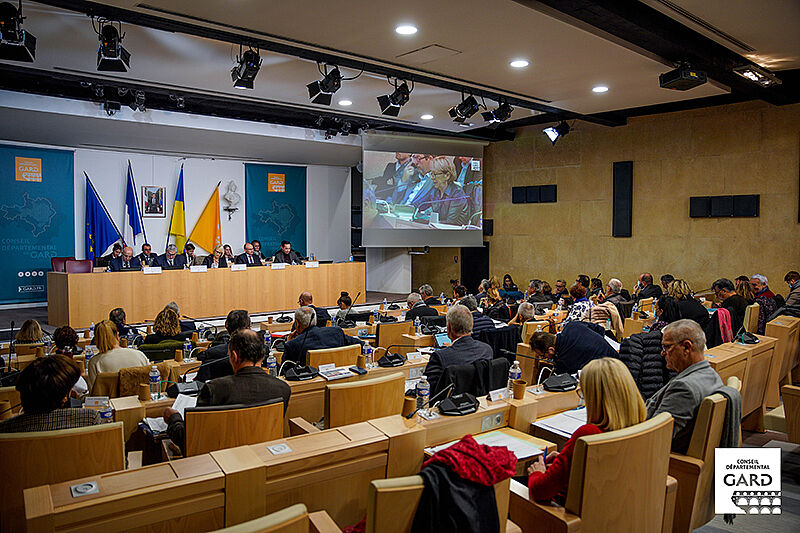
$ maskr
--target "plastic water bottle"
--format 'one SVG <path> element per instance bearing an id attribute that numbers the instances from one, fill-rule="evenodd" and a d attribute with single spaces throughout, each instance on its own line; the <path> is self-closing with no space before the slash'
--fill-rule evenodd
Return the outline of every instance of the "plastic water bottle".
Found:
<path id="1" fill-rule="evenodd" d="M 521 379 L 521 369 L 519 361 L 515 359 L 515 361 L 509 370 L 508 390 L 512 390 L 513 382 L 515 380 Z"/>
<path id="2" fill-rule="evenodd" d="M 353 262 L 353 256 L 351 256 L 353 255 L 349 256 L 349 262 Z"/>
<path id="3" fill-rule="evenodd" d="M 266 353 L 268 354 L 270 353 L 271 343 L 271 335 L 269 331 L 265 329 L 264 334 L 264 341 Z"/>
<path id="4" fill-rule="evenodd" d="M 426 408 L 430 397 L 430 385 L 425 376 L 422 376 L 416 386 L 416 405 L 417 409 L 422 409 Z"/>
<path id="5" fill-rule="evenodd" d="M 88 364 L 90 360 L 94 355 L 94 349 L 91 345 L 87 345 L 84 349 L 84 353 L 85 361 L 88 369 Z"/>
<path id="6" fill-rule="evenodd" d="M 362 354 L 365 356 L 367 368 L 372 368 L 373 362 L 372 347 L 367 343 L 365 343 L 362 348 Z"/>
<path id="7" fill-rule="evenodd" d="M 95 326 L 94 322 L 91 322 L 89 329 L 90 334 L 90 338 L 94 338 L 94 334 Z"/>
<path id="8" fill-rule="evenodd" d="M 439 301 L 442 302 L 445 300 L 444 294 L 442 291 L 439 296 Z"/>
<path id="9" fill-rule="evenodd" d="M 183 354 L 184 360 L 189 360 L 192 348 L 192 346 L 191 341 L 187 339 L 187 340 L 184 341 L 183 348 Z"/>
<path id="10" fill-rule="evenodd" d="M 639 311 L 639 305 L 638 301 L 634 303 L 634 305 L 632 309 L 632 313 L 638 313 Z"/>
<path id="11" fill-rule="evenodd" d="M 201 324 L 202 325 L 198 325 L 198 336 L 200 341 L 204 341 L 205 326 Z"/>
<path id="12" fill-rule="evenodd" d="M 560 311 L 561 311 L 563 307 L 564 302 L 563 298 L 559 298 L 558 300 L 557 309 L 555 310 Z"/>
<path id="13" fill-rule="evenodd" d="M 160 373 L 158 370 L 156 365 L 152 365 L 149 374 L 150 391 L 150 395 L 152 400 L 157 400 L 160 396 Z"/>
<path id="14" fill-rule="evenodd" d="M 271 352 L 266 359 L 266 363 L 267 373 L 271 376 L 277 377 L 277 361 L 274 355 L 273 356 Z"/>
<path id="15" fill-rule="evenodd" d="M 109 402 L 100 408 L 99 412 L 101 420 L 101 423 L 106 424 L 104 423 L 109 423 L 113 422 L 113 411 Z"/>
<path id="16" fill-rule="evenodd" d="M 379 323 L 379 319 L 380 315 L 379 311 L 376 309 L 374 312 L 374 323 L 377 324 Z"/>
<path id="17" fill-rule="evenodd" d="M 387 303 L 387 298 L 384 298 L 382 303 L 384 312 L 386 309 L 387 311 L 388 301 Z"/>
<path id="18" fill-rule="evenodd" d="M 421 321 L 418 315 L 416 318 L 415 316 L 414 323 L 415 331 L 417 335 L 421 334 Z"/>

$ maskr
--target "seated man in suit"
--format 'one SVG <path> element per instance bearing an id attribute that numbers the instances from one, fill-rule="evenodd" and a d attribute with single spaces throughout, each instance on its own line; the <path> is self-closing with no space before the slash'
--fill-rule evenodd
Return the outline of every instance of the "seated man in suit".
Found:
<path id="1" fill-rule="evenodd" d="M 136 257 L 140 262 L 142 266 L 156 266 L 157 259 L 157 255 L 150 253 L 152 249 L 150 243 L 144 243 L 142 246 L 142 252 Z"/>
<path id="2" fill-rule="evenodd" d="M 284 263 L 292 265 L 294 264 L 298 265 L 303 263 L 300 255 L 296 251 L 292 250 L 292 246 L 290 241 L 285 240 L 281 242 L 281 248 L 274 253 L 273 262 L 278 263 Z"/>
<path id="3" fill-rule="evenodd" d="M 723 385 L 719 375 L 704 358 L 705 335 L 701 327 L 694 320 L 682 319 L 669 324 L 663 329 L 661 345 L 667 368 L 679 372 L 676 376 L 649 398 L 646 404 L 648 419 L 662 412 L 669 412 L 673 417 L 672 452 L 685 454 L 690 443 L 697 413 L 703 398 L 717 392 Z"/>
<path id="4" fill-rule="evenodd" d="M 590 361 L 604 357 L 618 358 L 618 354 L 608 343 L 604 337 L 605 331 L 603 327 L 589 322 L 573 321 L 564 325 L 560 333 L 555 334 L 555 323 L 552 318 L 547 320 L 550 324 L 549 332 L 537 331 L 532 334 L 530 341 L 531 349 L 537 357 L 552 359 L 554 363 L 554 373 L 559 374 L 565 373 L 574 374 Z"/>
<path id="5" fill-rule="evenodd" d="M 164 270 L 175 270 L 184 269 L 186 263 L 183 255 L 178 255 L 178 250 L 176 245 L 170 244 L 164 254 L 158 257 L 157 261 L 155 266 L 159 266 Z"/>
<path id="6" fill-rule="evenodd" d="M 255 254 L 254 246 L 249 242 L 244 244 L 244 253 L 237 256 L 235 260 L 236 264 L 245 264 L 249 267 L 263 266 L 263 263 L 259 256 Z"/>
<path id="7" fill-rule="evenodd" d="M 434 351 L 425 367 L 424 374 L 431 386 L 432 391 L 439 390 L 438 382 L 447 367 L 453 365 L 461 365 L 468 364 L 481 359 L 491 360 L 493 356 L 493 350 L 489 345 L 476 340 L 471 336 L 473 327 L 473 315 L 465 305 L 455 304 L 447 311 L 447 333 L 452 342 L 450 346 Z"/>
<path id="8" fill-rule="evenodd" d="M 433 296 L 433 288 L 428 284 L 424 284 L 419 287 L 419 293 L 424 300 L 425 304 L 429 306 L 436 305 L 442 305 L 443 303 L 437 298 Z"/>
<path id="9" fill-rule="evenodd" d="M 295 311 L 294 329 L 287 337 L 282 361 L 292 360 L 299 365 L 306 365 L 306 351 L 327 348 L 332 348 L 355 344 L 364 345 L 359 339 L 346 335 L 340 327 L 316 327 L 317 315 L 311 307 L 304 306 Z"/>
<path id="10" fill-rule="evenodd" d="M 736 292 L 733 282 L 726 278 L 721 278 L 716 280 L 712 284 L 712 289 L 720 302 L 719 307 L 727 309 L 731 316 L 731 327 L 734 335 L 739 334 L 744 322 L 744 316 L 748 304 L 747 300 Z"/>
<path id="11" fill-rule="evenodd" d="M 543 294 L 543 283 L 540 279 L 535 279 L 530 281 L 528 289 L 526 295 L 526 301 L 530 303 L 540 303 L 551 302 L 551 298 Z"/>
<path id="12" fill-rule="evenodd" d="M 201 352 L 199 358 L 203 363 L 197 372 L 196 380 L 206 382 L 215 378 L 234 374 L 233 368 L 228 357 L 228 341 L 213 344 L 207 351 Z M 230 336 L 239 331 L 249 330 L 251 326 L 251 320 L 246 310 L 233 310 L 228 313 L 225 323 L 225 328 Z"/>
<path id="13" fill-rule="evenodd" d="M 113 309 L 109 313 L 109 320 L 113 322 L 117 328 L 118 333 L 120 337 L 126 337 L 130 334 L 138 336 L 139 332 L 135 327 L 127 325 L 126 320 L 126 314 L 123 308 L 118 307 Z"/>
<path id="14" fill-rule="evenodd" d="M 183 254 L 181 254 L 184 258 L 185 263 L 188 268 L 197 264 L 197 258 L 195 254 L 195 245 L 191 243 L 186 243 Z"/>
<path id="15" fill-rule="evenodd" d="M 410 293 L 406 301 L 407 302 L 408 310 L 405 315 L 405 320 L 414 320 L 418 317 L 427 316 L 438 316 L 437 310 L 430 307 L 423 301 L 422 296 L 418 293 Z"/>
<path id="16" fill-rule="evenodd" d="M 218 406 L 242 404 L 256 404 L 279 398 L 283 400 L 285 413 L 291 393 L 291 388 L 284 381 L 269 375 L 261 366 L 265 353 L 265 346 L 256 332 L 246 328 L 235 332 L 231 337 L 228 346 L 229 361 L 235 374 L 208 381 L 200 390 L 197 400 L 197 406 Z M 164 410 L 163 416 L 168 425 L 167 433 L 185 454 L 185 429 L 184 422 L 179 412 L 169 407 Z"/>
<path id="17" fill-rule="evenodd" d="M 109 270 L 113 272 L 126 271 L 137 271 L 142 269 L 141 262 L 137 261 L 133 256 L 133 248 L 125 246 L 122 250 L 122 256 L 112 258 L 109 263 Z"/>
<path id="18" fill-rule="evenodd" d="M 477 309 L 477 301 L 473 295 L 467 295 L 459 301 L 460 304 L 465 306 L 471 311 L 473 318 L 473 324 L 472 333 L 479 333 L 483 331 L 495 329 L 495 325 L 493 320 L 479 311 Z"/>
<path id="19" fill-rule="evenodd" d="M 652 274 L 645 272 L 640 275 L 637 285 L 638 291 L 634 294 L 634 298 L 637 302 L 642 299 L 652 298 L 659 299 L 663 294 L 660 286 L 653 284 L 653 278 Z"/>
<path id="20" fill-rule="evenodd" d="M 298 304 L 302 307 L 306 306 L 314 310 L 317 319 L 316 324 L 320 327 L 324 327 L 331 324 L 331 317 L 327 310 L 323 308 L 318 308 L 313 305 L 313 297 L 310 291 L 303 291 L 298 298 Z"/>

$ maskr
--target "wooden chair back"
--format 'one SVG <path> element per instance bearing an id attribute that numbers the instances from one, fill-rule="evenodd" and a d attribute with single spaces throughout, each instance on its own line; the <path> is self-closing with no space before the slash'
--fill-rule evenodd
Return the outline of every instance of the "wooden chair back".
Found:
<path id="1" fill-rule="evenodd" d="M 11 410 L 3 416 L 8 417 L 9 414 L 14 415 L 18 413 L 21 407 L 21 398 L 18 390 L 13 386 L 8 386 L 6 387 L 0 387 L 0 402 L 7 401 L 9 404 L 6 409 L 10 408 Z M 1 415 L 0 419 L 3 419 Z"/>
<path id="2" fill-rule="evenodd" d="M 356 364 L 358 356 L 361 352 L 361 345 L 356 344 L 341 347 L 313 350 L 308 350 L 306 360 L 308 365 L 313 366 L 317 368 L 321 365 L 333 363 L 338 367 L 345 366 L 351 366 Z"/>
<path id="3" fill-rule="evenodd" d="M 306 506 L 302 502 L 286 508 L 256 519 L 222 529 L 215 530 L 213 533 L 310 533 L 312 530 Z"/>
<path id="4" fill-rule="evenodd" d="M 653 305 L 654 297 L 649 297 L 651 298 L 647 298 L 639 300 L 639 311 L 644 311 L 648 313 L 648 314 L 652 313 L 653 309 Z"/>
<path id="5" fill-rule="evenodd" d="M 445 305 L 431 305 L 430 307 L 436 310 L 439 315 L 446 315 L 447 311 L 447 306 Z"/>
<path id="6" fill-rule="evenodd" d="M 92 386 L 91 391 L 91 396 L 106 396 L 113 398 L 136 395 L 138 394 L 138 385 L 141 383 L 149 383 L 149 378 L 150 366 L 143 366 L 120 369 L 118 372 L 99 372 Z M 156 365 L 161 375 L 162 384 L 161 389 L 162 393 L 166 388 L 167 384 L 166 382 L 170 376 L 170 368 L 167 362 L 162 361 Z"/>
<path id="7" fill-rule="evenodd" d="M 120 397 L 119 390 L 119 372 L 100 372 L 97 375 L 93 384 L 92 385 L 90 393 L 93 396 L 107 396 L 110 398 L 115 398 Z"/>
<path id="8" fill-rule="evenodd" d="M 400 322 L 392 322 L 378 323 L 376 326 L 376 346 L 387 348 L 390 346 L 400 344 L 408 344 L 408 342 L 404 342 L 403 334 L 414 334 L 414 324 L 411 320 Z"/>
<path id="9" fill-rule="evenodd" d="M 44 343 L 33 343 L 31 344 L 14 344 L 14 351 L 17 356 L 34 355 L 36 354 L 38 348 L 44 348 Z"/>
<path id="10" fill-rule="evenodd" d="M 789 442 L 800 444 L 800 387 L 791 385 L 784 385 L 781 390 L 783 396 L 787 435 Z"/>
<path id="11" fill-rule="evenodd" d="M 375 378 L 328 384 L 325 391 L 325 403 L 324 412 L 326 428 L 332 428 L 401 413 L 404 399 L 405 376 L 401 371 Z"/>
<path id="12" fill-rule="evenodd" d="M 0 469 L 3 473 L 3 480 L 0 484 L 0 529 L 4 532 L 25 531 L 25 517 L 23 495 L 23 489 L 125 469 L 123 433 L 123 423 L 116 422 L 105 424 L 64 430 L 0 434 Z"/>
<path id="13" fill-rule="evenodd" d="M 549 323 L 546 321 L 541 321 L 531 320 L 523 323 L 521 331 L 521 337 L 523 343 L 529 344 L 531 336 L 534 332 L 538 330 L 545 331 L 549 331 Z"/>
<path id="14" fill-rule="evenodd" d="M 759 310 L 760 305 L 757 302 L 747 306 L 745 312 L 743 324 L 746 331 L 750 333 L 757 333 L 758 320 Z"/>
<path id="15" fill-rule="evenodd" d="M 665 504 L 665 484 L 668 476 L 669 456 L 672 438 L 673 418 L 667 413 L 661 413 L 653 418 L 639 424 L 620 430 L 578 438 L 572 459 L 565 510 L 580 517 L 584 531 L 635 531 L 643 533 L 657 533 L 661 531 Z M 610 501 L 625 502 L 625 505 L 609 506 Z"/>
<path id="16" fill-rule="evenodd" d="M 766 324 L 765 331 L 766 336 L 778 339 L 776 346 L 775 357 L 780 359 L 780 366 L 774 380 L 779 384 L 788 383 L 791 378 L 787 377 L 791 374 L 792 369 L 800 362 L 800 318 L 785 316 L 779 316 Z"/>
<path id="17" fill-rule="evenodd" d="M 253 406 L 238 405 L 234 406 L 187 408 L 185 412 L 186 455 L 191 456 L 204 454 L 213 451 L 280 439 L 283 435 L 284 403 L 279 399 L 264 404 Z"/>
<path id="18" fill-rule="evenodd" d="M 624 321 L 623 330 L 623 339 L 627 338 L 634 334 L 643 332 L 644 321 L 629 318 Z"/>

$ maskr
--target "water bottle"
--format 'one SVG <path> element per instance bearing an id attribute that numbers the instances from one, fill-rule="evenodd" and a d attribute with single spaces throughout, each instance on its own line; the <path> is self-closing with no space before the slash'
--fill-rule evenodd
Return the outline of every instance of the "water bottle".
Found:
<path id="1" fill-rule="evenodd" d="M 266 359 L 266 363 L 267 373 L 271 376 L 277 377 L 277 361 L 274 355 L 273 356 L 271 352 Z"/>
<path id="2" fill-rule="evenodd" d="M 510 392 L 512 389 L 514 379 L 515 380 L 521 379 L 521 370 L 519 361 L 515 359 L 515 361 L 509 370 L 508 389 Z"/>
<path id="3" fill-rule="evenodd" d="M 639 305 L 638 301 L 634 303 L 634 305 L 632 309 L 632 313 L 638 313 L 639 311 Z"/>
<path id="4" fill-rule="evenodd" d="M 183 348 L 183 354 L 184 360 L 189 360 L 192 348 L 192 346 L 191 341 L 187 339 L 187 340 L 184 341 Z"/>
<path id="5" fill-rule="evenodd" d="M 101 420 L 101 423 L 106 424 L 104 423 L 109 423 L 113 422 L 113 411 L 109 402 L 100 408 L 99 412 Z"/>
<path id="6" fill-rule="evenodd" d="M 200 341 L 203 341 L 204 339 L 205 328 L 204 325 L 200 324 L 202 325 L 198 325 L 198 336 Z"/>
<path id="7" fill-rule="evenodd" d="M 88 364 L 91 358 L 93 357 L 94 353 L 94 349 L 91 345 L 87 345 L 84 349 L 85 364 L 86 364 L 88 369 Z"/>
<path id="8" fill-rule="evenodd" d="M 607 331 L 611 331 L 612 329 L 612 323 L 611 319 L 606 319 L 605 324 L 605 328 Z"/>
<path id="9" fill-rule="evenodd" d="M 372 347 L 367 343 L 365 343 L 362 348 L 362 353 L 365 357 L 366 363 L 367 368 L 372 368 L 373 359 L 372 352 Z"/>
<path id="10" fill-rule="evenodd" d="M 563 298 L 560 297 L 558 300 L 557 308 L 556 310 L 560 312 L 562 310 L 564 302 Z"/>
<path id="11" fill-rule="evenodd" d="M 271 343 L 271 335 L 269 331 L 265 329 L 264 334 L 264 341 L 266 353 L 268 354 L 270 353 Z"/>
<path id="12" fill-rule="evenodd" d="M 353 262 L 353 256 L 351 256 L 353 255 L 349 256 L 349 262 Z"/>
<path id="13" fill-rule="evenodd" d="M 388 307 L 387 298 L 384 298 L 382 303 L 383 307 L 383 310 L 386 311 Z"/>
<path id="14" fill-rule="evenodd" d="M 421 321 L 419 317 L 417 315 L 414 320 L 414 325 L 416 334 L 419 335 L 421 334 Z"/>
<path id="15" fill-rule="evenodd" d="M 430 397 L 430 384 L 423 375 L 417 384 L 416 389 L 416 405 L 417 409 L 422 409 L 426 408 Z"/>
<path id="16" fill-rule="evenodd" d="M 445 300 L 444 294 L 442 291 L 439 296 L 439 301 L 442 302 Z"/>
<path id="17" fill-rule="evenodd" d="M 380 314 L 378 310 L 376 309 L 374 312 L 374 323 L 377 324 L 378 324 L 380 320 L 379 321 Z"/>
<path id="18" fill-rule="evenodd" d="M 94 322 L 91 322 L 89 329 L 90 334 L 90 338 L 94 338 L 94 334 L 95 326 Z"/>
<path id="19" fill-rule="evenodd" d="M 157 400 L 160 396 L 160 373 L 158 370 L 156 365 L 152 365 L 149 374 L 150 391 L 150 395 L 152 400 Z"/>

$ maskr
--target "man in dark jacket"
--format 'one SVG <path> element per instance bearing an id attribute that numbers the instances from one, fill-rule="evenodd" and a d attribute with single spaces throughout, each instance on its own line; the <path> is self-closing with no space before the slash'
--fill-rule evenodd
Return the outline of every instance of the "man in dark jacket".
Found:
<path id="1" fill-rule="evenodd" d="M 208 406 L 246 404 L 256 404 L 279 398 L 284 402 L 284 414 L 291 394 L 291 388 L 285 382 L 266 373 L 260 366 L 265 354 L 265 348 L 256 332 L 249 329 L 244 329 L 232 334 L 229 344 L 229 356 L 234 375 L 211 380 L 202 387 L 198 395 L 197 406 Z M 183 418 L 179 412 L 169 407 L 164 410 L 164 420 L 168 423 L 167 435 L 185 452 L 185 428 Z"/>
<path id="2" fill-rule="evenodd" d="M 465 306 L 471 311 L 473 318 L 473 322 L 472 333 L 480 333 L 484 331 L 496 329 L 494 321 L 477 310 L 477 302 L 474 296 L 470 295 L 463 297 L 459 302 L 460 304 Z"/>
<path id="3" fill-rule="evenodd" d="M 639 289 L 634 296 L 634 300 L 638 301 L 642 299 L 653 298 L 658 298 L 662 296 L 662 292 L 661 287 L 653 284 L 653 279 L 652 274 L 645 272 L 640 275 L 638 285 Z"/>
<path id="4" fill-rule="evenodd" d="M 182 254 L 178 256 L 178 248 L 173 244 L 169 244 L 165 253 L 157 258 L 155 266 L 159 266 L 164 270 L 182 270 L 186 266 L 184 257 Z"/>
<path id="5" fill-rule="evenodd" d="M 212 345 L 209 349 L 201 353 L 199 357 L 203 364 L 198 370 L 196 380 L 205 382 L 218 377 L 232 375 L 234 372 L 228 356 L 228 342 L 222 342 Z M 239 331 L 251 328 L 251 321 L 247 310 L 233 310 L 228 313 L 225 323 L 225 327 L 228 333 L 231 335 Z"/>
<path id="6" fill-rule="evenodd" d="M 785 300 L 785 306 L 792 307 L 800 306 L 800 274 L 796 271 L 790 271 L 785 276 L 784 281 L 788 284 L 790 291 Z"/>
<path id="7" fill-rule="evenodd" d="M 452 342 L 450 346 L 434 351 L 425 368 L 424 374 L 429 382 L 433 391 L 438 390 L 438 382 L 447 367 L 453 365 L 461 365 L 468 364 L 481 359 L 491 360 L 493 356 L 493 350 L 489 345 L 471 338 L 473 323 L 473 315 L 465 305 L 456 304 L 449 309 L 447 315 L 447 333 Z"/>
<path id="8" fill-rule="evenodd" d="M 355 344 L 364 345 L 359 339 L 346 335 L 340 327 L 316 327 L 317 316 L 311 307 L 301 307 L 295 311 L 294 330 L 289 334 L 290 339 L 286 342 L 283 357 L 283 361 L 291 360 L 300 365 L 305 365 L 307 351 L 319 349 L 340 347 Z"/>
<path id="9" fill-rule="evenodd" d="M 424 300 L 425 304 L 429 306 L 436 305 L 442 305 L 443 303 L 437 298 L 433 296 L 433 288 L 428 284 L 424 284 L 419 287 L 419 293 Z"/>
<path id="10" fill-rule="evenodd" d="M 302 264 L 302 257 L 293 249 L 290 241 L 285 240 L 281 242 L 281 248 L 276 251 L 273 257 L 273 262 L 278 263 L 284 263 L 292 265 L 297 265 Z"/>
<path id="11" fill-rule="evenodd" d="M 429 316 L 438 316 L 438 311 L 430 307 L 423 301 L 422 296 L 418 293 L 410 293 L 407 299 L 408 310 L 405 315 L 405 320 L 413 320 L 418 317 Z"/>
<path id="12" fill-rule="evenodd" d="M 543 285 L 542 281 L 538 279 L 535 279 L 530 281 L 528 289 L 526 295 L 526 301 L 530 303 L 538 303 L 551 302 L 551 298 L 543 294 L 542 289 Z"/>
<path id="13" fill-rule="evenodd" d="M 302 307 L 307 306 L 314 310 L 317 319 L 316 324 L 320 327 L 324 327 L 331 324 L 331 317 L 327 310 L 323 308 L 318 308 L 313 305 L 313 296 L 310 291 L 303 291 L 298 298 L 298 304 Z"/>
<path id="14" fill-rule="evenodd" d="M 661 345 L 662 335 L 660 331 L 634 334 L 622 341 L 618 357 L 628 368 L 642 396 L 646 400 L 654 394 L 677 373 L 666 368 L 666 360 L 661 356 Z"/>
<path id="15" fill-rule="evenodd" d="M 748 304 L 745 298 L 736 293 L 734 285 L 732 281 L 726 278 L 720 278 L 712 283 L 712 289 L 720 303 L 719 307 L 727 309 L 731 316 L 731 327 L 734 335 L 738 334 L 743 325 L 745 312 Z"/>
<path id="16" fill-rule="evenodd" d="M 567 323 L 559 334 L 555 334 L 555 323 L 550 319 L 551 326 L 549 332 L 539 331 L 533 333 L 531 337 L 531 348 L 537 356 L 554 360 L 554 370 L 556 374 L 567 373 L 574 374 L 590 361 L 604 357 L 617 357 L 617 353 L 604 338 L 604 327 L 589 322 L 575 321 Z"/>

